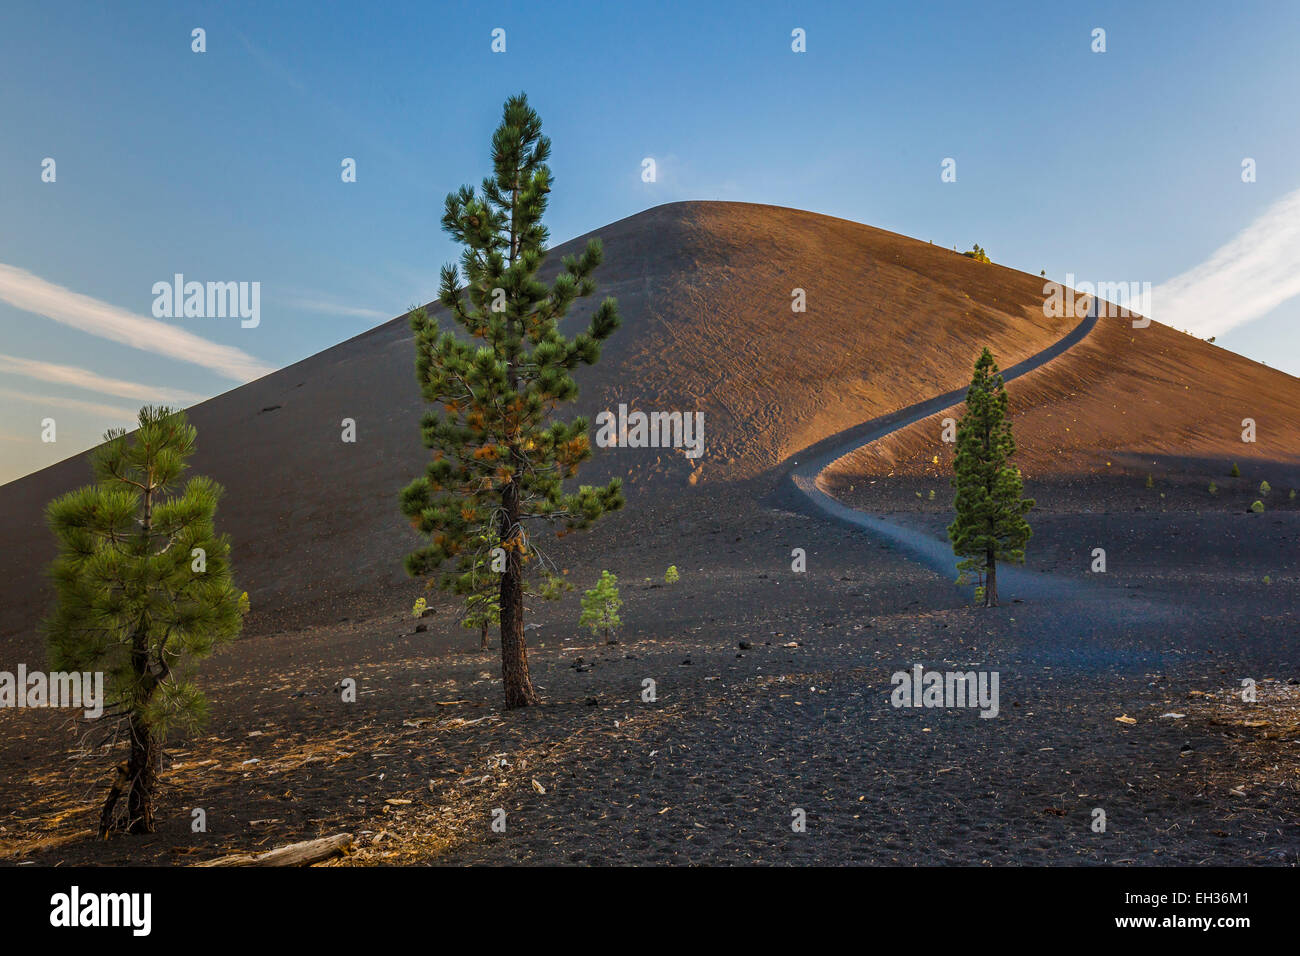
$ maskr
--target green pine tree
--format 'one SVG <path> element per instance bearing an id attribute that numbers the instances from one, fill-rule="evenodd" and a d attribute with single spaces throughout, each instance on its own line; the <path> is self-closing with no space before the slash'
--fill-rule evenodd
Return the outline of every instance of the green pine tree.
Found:
<path id="1" fill-rule="evenodd" d="M 502 561 L 505 552 L 497 550 L 499 543 L 495 530 L 489 527 L 484 533 L 478 536 L 473 575 L 473 590 L 467 594 L 461 623 L 464 627 L 478 630 L 480 635 L 480 650 L 489 649 L 489 628 L 500 625 L 500 575 L 492 570 L 493 563 Z"/>
<path id="2" fill-rule="evenodd" d="M 214 519 L 222 488 L 207 477 L 193 477 L 178 487 L 197 439 L 183 412 L 145 406 L 139 413 L 139 427 L 130 441 L 124 429 L 112 429 L 91 456 L 96 483 L 57 498 L 47 506 L 47 520 L 59 543 L 59 553 L 50 568 L 56 595 L 55 608 L 43 624 L 52 671 L 104 671 L 106 679 L 107 715 L 126 729 L 130 751 L 101 811 L 100 834 L 122 827 L 133 833 L 152 833 L 164 736 L 171 726 L 194 728 L 206 714 L 206 701 L 194 682 L 195 663 L 240 633 L 248 599 L 232 584 L 228 538 L 215 532 Z M 125 819 L 118 809 L 118 800 L 125 794 Z"/>
<path id="3" fill-rule="evenodd" d="M 602 632 L 608 644 L 618 643 L 610 637 L 611 632 L 616 632 L 622 623 L 618 613 L 622 605 L 618 589 L 617 577 L 607 570 L 603 570 L 597 585 L 584 593 L 582 600 L 582 611 L 578 625 L 589 627 L 593 633 Z"/>
<path id="4" fill-rule="evenodd" d="M 1007 398 L 1002 377 L 989 349 L 985 348 L 975 366 L 974 375 L 966 397 L 966 411 L 958 425 L 953 485 L 955 489 L 955 520 L 947 529 L 956 555 L 964 560 L 957 565 L 963 576 L 970 571 L 984 577 L 983 606 L 997 606 L 996 564 L 999 560 L 1024 563 L 1024 548 L 1032 534 L 1024 515 L 1033 507 L 1034 501 L 1022 497 L 1021 472 L 1010 462 L 1015 446 L 1007 413 Z"/>
<path id="5" fill-rule="evenodd" d="M 599 240 L 592 240 L 580 256 L 567 256 L 556 279 L 549 286 L 536 277 L 546 255 L 547 230 L 542 222 L 551 185 L 547 161 L 551 142 L 541 134 L 541 121 L 522 95 L 508 99 L 492 142 L 493 175 L 485 179 L 478 194 L 469 186 L 447 196 L 442 228 L 464 247 L 459 268 L 450 264 L 442 269 L 439 301 L 462 332 L 444 331 L 422 308 L 412 311 L 417 375 L 424 399 L 435 406 L 422 420 L 422 438 L 435 455 L 425 474 L 402 491 L 401 509 L 415 527 L 429 536 L 429 543 L 406 558 L 408 573 L 437 577 L 438 583 L 464 595 L 474 592 L 472 541 L 493 527 L 506 556 L 499 594 L 503 684 L 508 709 L 538 703 L 528 671 L 523 615 L 526 571 L 546 563 L 532 530 L 535 522 L 579 529 L 624 503 L 620 480 L 567 493 L 562 486 L 591 455 L 587 419 L 558 420 L 552 417 L 558 406 L 575 400 L 578 389 L 572 371 L 598 361 L 601 345 L 619 326 L 616 302 L 607 297 L 595 309 L 587 330 L 569 340 L 557 326 L 574 302 L 595 292 L 593 273 L 603 258 Z"/>
<path id="6" fill-rule="evenodd" d="M 500 625 L 499 589 L 470 594 L 466 599 L 465 612 L 461 622 L 464 627 L 480 631 L 480 650 L 486 650 L 490 647 L 489 628 Z"/>

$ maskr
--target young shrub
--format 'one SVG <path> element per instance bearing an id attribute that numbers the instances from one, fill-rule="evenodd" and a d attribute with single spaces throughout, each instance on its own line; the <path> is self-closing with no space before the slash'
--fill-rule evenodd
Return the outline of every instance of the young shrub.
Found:
<path id="1" fill-rule="evenodd" d="M 1257 514 L 1265 512 L 1265 506 L 1261 500 L 1255 500 L 1250 507 L 1250 511 Z"/>
<path id="2" fill-rule="evenodd" d="M 422 596 L 415 601 L 412 609 L 412 613 L 415 618 L 421 618 L 424 614 L 428 607 L 426 599 Z"/>
<path id="3" fill-rule="evenodd" d="M 463 626 L 472 630 L 478 630 L 480 635 L 480 650 L 488 650 L 490 643 L 489 631 L 491 627 L 499 625 L 500 617 L 499 590 L 484 590 L 469 595 L 466 601 L 464 614 L 461 621 Z"/>
<path id="4" fill-rule="evenodd" d="M 675 565 L 668 568 L 665 574 L 665 584 L 673 584 L 678 582 L 680 576 Z"/>
<path id="5" fill-rule="evenodd" d="M 1241 473 L 1239 468 L 1236 462 L 1233 462 L 1231 469 L 1231 477 L 1237 478 L 1241 477 Z"/>
<path id="6" fill-rule="evenodd" d="M 172 727 L 195 728 L 206 717 L 206 701 L 195 681 L 196 662 L 239 635 L 249 603 L 232 582 L 229 539 L 215 531 L 215 514 L 223 489 L 206 476 L 194 476 L 179 487 L 198 434 L 179 410 L 147 406 L 139 412 L 138 429 L 129 442 L 125 429 L 112 429 L 91 456 L 96 482 L 55 499 L 46 508 L 47 522 L 58 540 L 59 552 L 50 568 L 56 598 L 54 609 L 43 625 L 52 670 L 105 672 L 106 720 L 123 724 L 130 754 L 117 773 L 100 814 L 99 835 L 121 828 L 135 834 L 153 833 L 165 734 Z M 117 808 L 125 796 L 125 815 Z"/>
<path id="7" fill-rule="evenodd" d="M 481 651 L 489 648 L 489 629 L 500 624 L 500 598 L 501 572 L 505 567 L 504 552 L 500 547 L 500 539 L 496 529 L 489 525 L 470 538 L 470 550 L 462 557 L 462 564 L 467 570 L 458 583 L 458 592 L 466 597 L 460 620 L 462 626 L 479 632 Z"/>
<path id="8" fill-rule="evenodd" d="M 1209 485 L 1208 490 L 1211 495 L 1217 495 L 1218 489 L 1217 485 L 1212 479 Z"/>
<path id="9" fill-rule="evenodd" d="M 1261 496 L 1267 496 L 1271 491 L 1271 486 L 1266 480 L 1261 482 L 1259 489 Z"/>
<path id="10" fill-rule="evenodd" d="M 616 640 L 610 636 L 622 625 L 618 612 L 622 604 L 617 585 L 617 576 L 604 569 L 596 586 L 584 593 L 582 600 L 582 611 L 579 624 L 590 628 L 593 634 L 602 631 L 607 644 L 617 644 Z"/>

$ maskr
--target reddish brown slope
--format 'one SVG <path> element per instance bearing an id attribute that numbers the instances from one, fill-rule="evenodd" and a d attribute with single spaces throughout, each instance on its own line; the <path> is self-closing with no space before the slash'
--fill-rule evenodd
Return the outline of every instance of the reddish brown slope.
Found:
<path id="1" fill-rule="evenodd" d="M 964 382 L 975 343 L 989 343 L 1008 361 L 1029 356 L 1062 335 L 1070 323 L 1042 318 L 1040 280 L 1008 269 L 980 264 L 944 249 L 851 222 L 788 209 L 733 203 L 678 203 L 655 208 L 597 230 L 607 249 L 599 291 L 619 298 L 625 325 L 608 345 L 601 364 L 584 372 L 579 408 L 589 414 L 624 402 L 636 408 L 705 412 L 705 456 L 693 465 L 675 451 L 624 449 L 600 453 L 585 477 L 617 472 L 629 478 L 630 509 L 650 509 L 666 495 L 715 493 L 719 483 L 752 477 L 820 438 Z M 414 379 L 411 334 L 402 317 L 317 355 L 190 409 L 200 436 L 193 467 L 227 486 L 218 524 L 234 538 L 237 577 L 253 598 L 252 630 L 273 626 L 287 608 L 299 609 L 293 620 L 334 619 L 344 597 L 374 600 L 407 582 L 399 562 L 414 540 L 396 510 L 396 493 L 424 467 L 417 426 L 422 409 Z M 0 487 L 0 639 L 34 648 L 36 622 L 49 602 L 41 571 L 53 552 L 41 511 L 49 499 L 88 480 L 83 455 Z M 340 442 L 340 421 L 356 419 L 357 443 Z M 791 313 L 792 289 L 806 290 L 808 311 Z M 586 242 L 584 237 L 558 248 L 550 261 Z"/>
<path id="2" fill-rule="evenodd" d="M 690 211 L 680 227 L 681 256 L 631 329 L 613 343 L 610 364 L 595 373 L 602 394 L 649 408 L 690 408 L 704 411 L 709 445 L 699 475 L 706 480 L 752 477 L 818 440 L 864 420 L 958 385 L 966 378 L 972 343 L 987 342 L 1016 360 L 1030 356 L 1066 333 L 1075 321 L 1042 317 L 1042 280 L 1009 269 L 977 263 L 952 251 L 855 223 L 787 209 L 726 203 L 704 203 L 660 208 Z M 792 313 L 790 296 L 797 287 L 806 293 L 807 313 Z"/>
<path id="3" fill-rule="evenodd" d="M 1183 474 L 1199 479 L 1218 474 L 1221 483 L 1234 460 L 1250 473 L 1291 474 L 1300 464 L 1300 380 L 1157 323 L 1137 330 L 1124 318 L 1102 318 L 1093 333 L 1063 356 L 1007 385 L 1018 448 L 1017 461 L 1028 478 L 1041 479 L 1122 474 Z M 824 486 L 833 493 L 878 476 L 950 476 L 952 447 L 940 441 L 941 419 L 961 412 L 959 406 L 920 421 L 839 460 L 823 474 Z M 1257 442 L 1242 442 L 1242 421 L 1249 418 L 1256 422 Z M 998 355 L 1003 368 L 1012 362 Z"/>

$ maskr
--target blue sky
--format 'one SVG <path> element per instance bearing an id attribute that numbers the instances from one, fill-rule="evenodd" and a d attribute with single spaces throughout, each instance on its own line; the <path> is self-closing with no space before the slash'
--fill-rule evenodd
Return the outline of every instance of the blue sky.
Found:
<path id="1" fill-rule="evenodd" d="M 506 96 L 526 90 L 554 143 L 550 231 L 558 242 L 662 202 L 693 198 L 766 202 L 827 213 L 963 249 L 978 241 L 998 262 L 1052 278 L 1153 283 L 1155 318 L 1300 375 L 1300 122 L 1300 3 L 882 4 L 525 3 L 461 4 L 54 3 L 6 0 L 0 21 L 0 482 L 82 451 L 147 399 L 189 404 L 344 340 L 435 294 L 438 268 L 456 254 L 437 226 L 444 194 L 487 173 L 487 144 Z M 178 272 L 190 279 L 261 282 L 261 324 L 249 329 L 233 318 L 153 319 L 153 286 Z M 641 182 L 642 158 L 656 158 L 658 182 Z M 957 182 L 940 182 L 943 158 L 957 160 Z M 341 182 L 342 158 L 357 160 L 357 182 Z M 807 53 L 791 52 L 792 29 L 806 30 Z M 506 53 L 491 52 L 491 31 L 506 29 Z M 206 30 L 206 53 L 191 52 L 193 28 Z M 44 418 L 55 418 L 57 442 L 40 441 Z M 1242 182 L 1241 162 L 1255 159 L 1257 181 Z M 1106 53 L 1091 51 L 1096 27 L 1106 30 Z M 56 181 L 42 182 L 44 158 L 55 159 Z"/>

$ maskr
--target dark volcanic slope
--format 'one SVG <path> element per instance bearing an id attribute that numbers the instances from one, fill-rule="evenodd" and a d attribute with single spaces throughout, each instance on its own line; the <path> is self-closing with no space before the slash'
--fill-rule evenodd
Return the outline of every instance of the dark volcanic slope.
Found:
<path id="1" fill-rule="evenodd" d="M 1006 364 L 1037 352 L 1065 333 L 1072 322 L 1042 317 L 1041 280 L 1003 267 L 984 265 L 939 247 L 843 220 L 764 205 L 691 202 L 661 206 L 597 230 L 607 249 L 598 292 L 618 297 L 625 325 L 608 345 L 600 365 L 584 373 L 579 409 L 589 414 L 624 402 L 635 408 L 705 412 L 706 454 L 693 464 L 678 452 L 644 449 L 599 453 L 588 475 L 625 474 L 635 509 L 688 492 L 714 493 L 722 483 L 758 476 L 796 451 L 866 419 L 963 384 L 978 345 L 991 344 Z M 342 596 L 378 595 L 406 580 L 399 561 L 414 539 L 396 511 L 396 492 L 421 470 L 426 455 L 417 438 L 422 406 L 414 380 L 411 335 L 403 317 L 189 410 L 200 437 L 193 469 L 213 476 L 228 488 L 218 519 L 235 541 L 235 568 L 252 598 L 254 631 L 276 626 L 276 614 L 297 607 L 296 619 L 334 620 Z M 6 650 L 37 654 L 34 626 L 49 602 L 40 571 L 53 552 L 41 511 L 50 498 L 89 480 L 83 455 L 0 487 L 0 638 Z M 340 441 L 342 419 L 356 419 L 357 443 Z M 793 289 L 806 291 L 807 312 L 791 312 Z M 550 264 L 587 241 L 582 237 L 557 248 Z"/>

